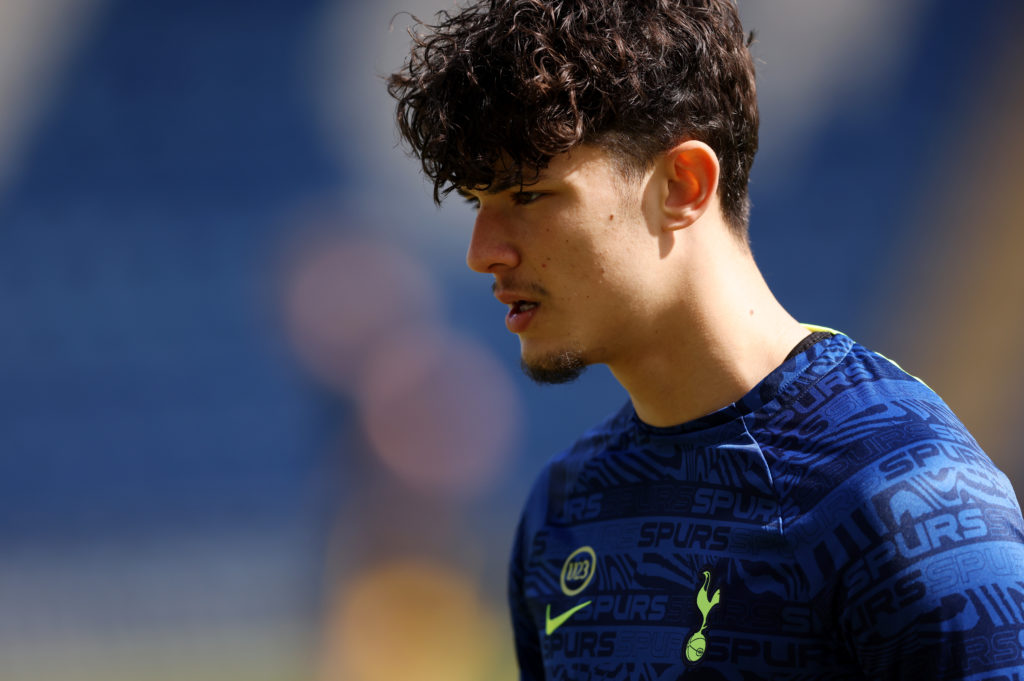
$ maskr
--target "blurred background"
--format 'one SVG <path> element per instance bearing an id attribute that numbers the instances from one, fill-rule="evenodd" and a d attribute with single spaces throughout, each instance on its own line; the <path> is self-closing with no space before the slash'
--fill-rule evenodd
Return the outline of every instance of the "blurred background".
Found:
<path id="1" fill-rule="evenodd" d="M 568 387 L 537 388 L 518 373 L 517 339 L 506 331 L 487 279 L 466 271 L 463 259 L 473 217 L 460 200 L 437 210 L 414 162 L 399 147 L 382 78 L 403 63 L 411 13 L 429 20 L 445 0 L 0 0 L 0 669 L 0 681 L 208 679 L 355 681 L 512 679 L 514 664 L 504 600 L 505 566 L 515 522 L 531 481 L 546 459 L 626 399 L 602 367 Z M 752 185 L 754 253 L 782 302 L 801 320 L 837 328 L 894 359 L 938 390 L 1023 491 L 1024 297 L 1024 126 L 1024 2 L 1001 0 L 966 5 L 958 0 L 749 0 L 740 3 L 746 26 L 756 30 L 763 135 Z"/>

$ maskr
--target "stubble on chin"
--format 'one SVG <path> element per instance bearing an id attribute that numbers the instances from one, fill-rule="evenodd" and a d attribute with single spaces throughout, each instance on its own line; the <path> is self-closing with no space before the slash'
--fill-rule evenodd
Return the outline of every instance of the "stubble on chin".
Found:
<path id="1" fill-rule="evenodd" d="M 589 365 L 580 351 L 572 350 L 567 350 L 562 352 L 549 355 L 538 359 L 528 360 L 524 357 L 521 358 L 521 367 L 525 375 L 538 384 L 560 384 L 572 382 L 579 378 Z"/>

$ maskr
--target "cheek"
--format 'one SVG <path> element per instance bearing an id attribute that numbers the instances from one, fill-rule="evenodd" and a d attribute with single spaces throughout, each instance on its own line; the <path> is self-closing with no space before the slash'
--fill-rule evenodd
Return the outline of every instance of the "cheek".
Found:
<path id="1" fill-rule="evenodd" d="M 645 222 L 637 216 L 626 216 L 619 205 L 604 210 L 572 215 L 572 219 L 563 219 L 564 230 L 551 232 L 559 235 L 549 242 L 551 250 L 539 262 L 550 264 L 549 270 L 554 266 L 547 256 L 554 255 L 568 265 L 565 270 L 572 281 L 586 287 L 601 286 L 607 295 L 619 295 L 630 290 L 643 280 L 644 271 L 658 263 L 658 242 L 647 233 Z"/>
<path id="2" fill-rule="evenodd" d="M 603 276 L 610 280 L 630 285 L 641 285 L 652 269 L 658 266 L 657 250 L 656 245 L 652 246 L 649 239 L 632 239 L 624 237 L 616 240 L 610 245 L 600 251 L 599 265 Z"/>

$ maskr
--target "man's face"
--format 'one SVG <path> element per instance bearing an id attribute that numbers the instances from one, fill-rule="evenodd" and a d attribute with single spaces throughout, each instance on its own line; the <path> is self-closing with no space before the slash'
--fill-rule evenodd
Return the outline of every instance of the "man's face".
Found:
<path id="1" fill-rule="evenodd" d="M 536 182 L 495 192 L 463 190 L 479 207 L 466 260 L 472 270 L 494 275 L 494 296 L 507 306 L 506 326 L 520 338 L 524 371 L 539 382 L 562 382 L 576 377 L 592 363 L 614 363 L 643 348 L 645 330 L 656 316 L 659 299 L 657 273 L 662 236 L 645 217 L 645 181 L 627 181 L 607 153 L 595 147 L 583 146 L 553 158 Z"/>

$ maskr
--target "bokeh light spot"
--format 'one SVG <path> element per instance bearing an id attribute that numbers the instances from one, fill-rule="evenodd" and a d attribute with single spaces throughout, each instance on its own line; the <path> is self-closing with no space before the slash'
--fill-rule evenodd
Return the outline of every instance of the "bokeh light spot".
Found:
<path id="1" fill-rule="evenodd" d="M 394 681 L 398 679 L 414 679 L 418 681 L 480 681 L 500 653 L 501 637 L 497 614 L 485 606 L 476 593 L 474 581 L 437 564 L 416 560 L 406 560 L 379 566 L 355 577 L 340 593 L 327 630 L 324 681 Z"/>
<path id="2" fill-rule="evenodd" d="M 370 441 L 383 461 L 406 482 L 429 491 L 466 497 L 482 492 L 498 473 L 511 448 L 520 417 L 518 393 L 506 370 L 483 348 L 464 337 L 436 326 L 401 331 L 376 346 L 370 354 L 359 394 L 365 427 Z"/>
<path id="3" fill-rule="evenodd" d="M 300 359 L 316 378 L 338 389 L 349 389 L 358 374 L 368 347 L 383 335 L 401 326 L 435 318 L 440 308 L 439 292 L 430 275 L 418 261 L 392 246 L 364 239 L 336 236 L 319 236 L 298 247 L 285 286 L 285 314 L 289 337 Z"/>

